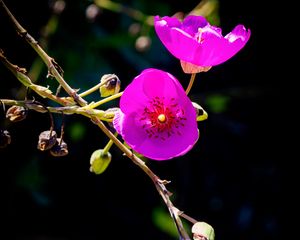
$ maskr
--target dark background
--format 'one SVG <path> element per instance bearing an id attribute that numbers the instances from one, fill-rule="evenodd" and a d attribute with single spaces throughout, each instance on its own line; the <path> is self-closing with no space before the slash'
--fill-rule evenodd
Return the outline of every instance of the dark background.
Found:
<path id="1" fill-rule="evenodd" d="M 266 16 L 271 5 L 265 8 L 250 1 L 221 0 L 219 6 L 219 23 L 225 35 L 240 23 L 251 29 L 252 35 L 245 48 L 227 62 L 212 68 L 209 72 L 198 74 L 189 97 L 204 107 L 209 116 L 207 120 L 199 123 L 200 139 L 193 149 L 183 157 L 161 162 L 147 161 L 148 166 L 160 177 L 171 181 L 167 188 L 174 193 L 171 199 L 178 208 L 199 221 L 205 221 L 213 226 L 218 240 L 233 239 L 253 240 L 282 239 L 284 219 L 283 196 L 283 174 L 286 163 L 283 157 L 281 121 L 283 88 L 274 79 L 275 60 L 266 37 L 273 31 L 265 25 L 272 21 Z M 56 159 L 47 152 L 39 152 L 36 147 L 39 133 L 50 128 L 48 115 L 30 111 L 26 120 L 16 123 L 10 123 L 1 111 L 1 127 L 9 130 L 13 141 L 6 149 L 0 149 L 1 189 L 1 239 L 22 239 L 45 240 L 80 239 L 179 239 L 170 233 L 168 212 L 150 179 L 115 147 L 111 149 L 113 159 L 107 170 L 101 176 L 89 172 L 89 159 L 92 151 L 104 147 L 108 140 L 90 120 L 79 115 L 65 116 L 65 140 L 69 146 L 69 156 Z M 66 1 L 66 8 L 59 17 L 58 27 L 48 39 L 47 51 L 65 71 L 64 77 L 72 87 L 85 90 L 95 85 L 103 74 L 116 73 L 122 81 L 122 89 L 145 68 L 154 67 L 170 72 L 186 87 L 189 79 L 188 75 L 183 74 L 178 61 L 167 52 L 157 38 L 152 27 L 146 26 L 138 34 L 129 34 L 128 29 L 136 21 L 125 14 L 102 9 L 94 20 L 87 19 L 85 13 L 91 1 Z M 34 38 L 38 39 L 43 35 L 44 27 L 52 15 L 51 1 L 21 1 L 11 0 L 5 2 L 15 16 Z M 11 62 L 29 70 L 37 56 L 28 44 L 18 36 L 1 8 L 0 15 L 0 45 Z M 197 5 L 198 1 L 147 1 L 116 1 L 150 15 L 171 15 L 179 11 L 187 13 Z M 14 76 L 1 63 L 0 68 L 0 98 L 23 100 L 24 90 Z M 147 35 L 153 42 L 146 51 L 138 51 L 135 47 L 135 41 L 141 35 Z M 50 87 L 53 92 L 57 86 L 56 81 L 46 78 L 47 71 L 44 67 L 38 78 L 38 84 Z M 56 131 L 60 133 L 61 116 L 54 114 Z M 35 98 L 49 105 L 54 105 L 30 92 L 28 98 Z M 85 99 L 89 101 L 99 101 L 99 95 L 95 93 Z M 104 107 L 117 106 L 117 100 Z M 186 221 L 188 228 L 193 226 Z"/>

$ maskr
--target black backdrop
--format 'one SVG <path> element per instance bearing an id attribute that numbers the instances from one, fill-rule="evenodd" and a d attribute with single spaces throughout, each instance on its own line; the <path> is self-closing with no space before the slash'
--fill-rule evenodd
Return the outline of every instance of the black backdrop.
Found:
<path id="1" fill-rule="evenodd" d="M 281 95 L 283 90 L 274 79 L 274 59 L 266 38 L 271 31 L 264 27 L 270 20 L 266 16 L 271 6 L 264 8 L 251 1 L 229 1 L 220 1 L 220 24 L 225 34 L 240 22 L 252 30 L 252 36 L 244 49 L 229 61 L 212 69 L 207 73 L 199 74 L 190 96 L 207 110 L 209 118 L 199 124 L 201 136 L 193 150 L 181 158 L 162 162 L 148 161 L 148 165 L 163 179 L 172 180 L 169 189 L 174 193 L 172 200 L 177 207 L 196 219 L 208 222 L 215 228 L 217 239 L 280 239 L 282 233 L 283 215 L 282 201 L 284 160 L 282 154 L 280 118 L 273 117 L 281 112 Z M 176 239 L 157 227 L 154 219 L 155 211 L 167 211 L 149 178 L 137 167 L 114 147 L 112 149 L 113 159 L 106 172 L 98 176 L 89 172 L 89 157 L 94 150 L 103 147 L 107 141 L 103 134 L 86 118 L 79 116 L 69 116 L 64 119 L 66 127 L 65 139 L 69 145 L 69 156 L 55 159 L 46 152 L 39 152 L 36 148 L 39 133 L 49 128 L 48 116 L 30 111 L 26 120 L 18 123 L 9 123 L 1 112 L 1 127 L 9 130 L 12 136 L 12 142 L 6 149 L 0 149 L 1 189 L 1 239 Z M 128 26 L 135 21 L 125 15 L 103 10 L 93 23 L 85 18 L 85 10 L 90 1 L 67 1 L 66 8 L 62 14 L 55 34 L 50 37 L 48 51 L 65 70 L 65 78 L 75 88 L 86 89 L 94 84 L 103 73 L 115 73 L 120 77 L 123 87 L 144 68 L 155 67 L 168 71 L 179 78 L 183 85 L 187 84 L 188 77 L 182 73 L 177 60 L 172 58 L 159 42 L 151 28 L 146 30 L 152 40 L 152 47 L 146 52 L 137 52 L 134 48 L 134 37 L 125 37 Z M 5 2 L 24 27 L 37 39 L 51 14 L 48 1 L 11 1 Z M 13 63 L 29 69 L 36 56 L 35 52 L 18 36 L 1 9 L 0 14 L 0 46 Z M 133 1 L 122 1 L 127 6 L 136 8 L 149 15 L 171 15 L 178 11 L 189 12 L 198 1 Z M 4 66 L 0 64 L 0 98 L 22 99 L 23 95 L 18 91 L 20 84 Z M 47 78 L 44 68 L 38 83 L 55 88 L 55 81 Z M 62 120 L 60 116 L 54 116 L 57 131 Z M 87 100 L 97 100 L 98 96 L 94 95 Z M 42 101 L 31 92 L 29 96 L 33 96 Z"/>

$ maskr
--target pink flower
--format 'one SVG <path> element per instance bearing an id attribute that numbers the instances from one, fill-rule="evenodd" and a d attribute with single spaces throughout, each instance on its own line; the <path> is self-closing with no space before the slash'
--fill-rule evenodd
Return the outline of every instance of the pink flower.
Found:
<path id="1" fill-rule="evenodd" d="M 155 30 L 158 36 L 168 51 L 181 61 L 182 67 L 189 73 L 194 73 L 202 71 L 207 71 L 211 67 L 222 63 L 234 56 L 237 52 L 243 48 L 249 39 L 252 31 L 246 29 L 243 25 L 238 25 L 229 33 L 224 38 L 220 28 L 218 28 L 209 24 L 203 16 L 187 16 L 181 23 L 176 17 L 163 17 L 155 16 L 154 21 Z M 190 66 L 186 66 L 186 62 L 191 64 Z"/>
<path id="2" fill-rule="evenodd" d="M 113 122 L 115 128 L 125 141 L 132 149 L 146 157 L 157 160 L 165 160 L 182 155 L 191 149 L 198 139 L 199 133 L 197 126 L 196 116 L 196 112 L 191 102 L 177 79 L 167 72 L 155 69 L 146 69 L 129 84 L 125 90 L 120 100 L 120 110 L 115 115 Z"/>

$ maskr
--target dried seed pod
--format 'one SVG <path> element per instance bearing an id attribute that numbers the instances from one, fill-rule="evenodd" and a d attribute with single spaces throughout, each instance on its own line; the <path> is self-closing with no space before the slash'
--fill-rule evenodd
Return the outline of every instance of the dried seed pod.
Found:
<path id="1" fill-rule="evenodd" d="M 4 130 L 0 129 L 0 148 L 4 148 L 11 143 L 11 138 L 10 133 L 6 130 Z"/>
<path id="2" fill-rule="evenodd" d="M 65 156 L 68 154 L 68 147 L 66 143 L 60 138 L 58 138 L 56 139 L 56 143 L 50 150 L 50 154 L 56 157 L 60 157 Z"/>
<path id="3" fill-rule="evenodd" d="M 104 154 L 103 149 L 98 149 L 100 150 L 95 150 L 92 154 L 90 158 L 90 165 L 91 163 L 90 171 L 95 173 L 96 174 L 100 174 L 104 172 L 108 166 L 111 161 L 112 156 L 111 155 L 109 152 L 105 153 Z"/>
<path id="4" fill-rule="evenodd" d="M 57 137 L 57 135 L 55 131 L 53 130 L 49 130 L 45 131 L 44 130 L 41 134 L 40 132 L 37 148 L 42 151 L 43 151 L 47 150 L 51 148 L 55 145 Z"/>
<path id="5" fill-rule="evenodd" d="M 25 119 L 27 115 L 28 111 L 26 107 L 14 105 L 9 108 L 6 113 L 6 119 L 7 117 L 10 121 L 15 122 L 21 121 Z"/>
<path id="6" fill-rule="evenodd" d="M 117 93 L 121 90 L 120 89 L 121 82 L 118 77 L 114 74 L 106 74 L 102 76 L 100 83 L 105 83 L 100 87 L 100 91 L 101 97 L 105 97 L 116 94 Z"/>

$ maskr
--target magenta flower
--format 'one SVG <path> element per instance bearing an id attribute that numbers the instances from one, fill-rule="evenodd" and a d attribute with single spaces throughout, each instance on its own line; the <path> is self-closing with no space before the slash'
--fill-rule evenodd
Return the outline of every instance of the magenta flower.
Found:
<path id="1" fill-rule="evenodd" d="M 146 157 L 157 160 L 165 160 L 182 155 L 191 149 L 198 139 L 199 133 L 197 126 L 196 116 L 196 112 L 191 102 L 177 79 L 167 72 L 155 69 L 146 69 L 129 84 L 125 90 L 120 100 L 120 110 L 115 115 L 113 122 L 115 128 L 125 141 L 132 149 Z"/>
<path id="2" fill-rule="evenodd" d="M 234 56 L 240 49 L 242 49 L 249 39 L 252 31 L 246 29 L 243 25 L 238 25 L 229 33 L 224 38 L 220 28 L 218 28 L 209 24 L 203 16 L 195 16 L 189 15 L 182 22 L 174 17 L 163 17 L 155 16 L 154 21 L 155 30 L 158 36 L 168 51 L 181 61 L 182 67 L 186 66 L 186 62 L 191 64 L 191 69 L 186 69 L 191 73 L 209 70 L 211 66 L 214 66 L 222 63 Z M 193 69 L 197 67 L 200 69 Z"/>

